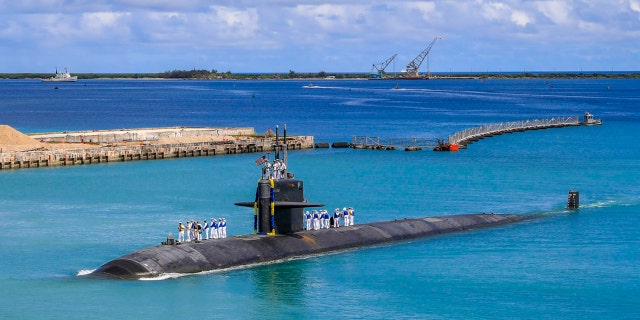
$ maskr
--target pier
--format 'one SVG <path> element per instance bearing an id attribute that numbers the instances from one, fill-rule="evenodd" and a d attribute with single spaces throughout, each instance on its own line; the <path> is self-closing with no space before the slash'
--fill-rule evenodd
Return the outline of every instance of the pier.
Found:
<path id="1" fill-rule="evenodd" d="M 255 133 L 253 128 L 194 128 L 178 127 L 173 128 L 139 129 L 127 129 L 107 131 L 94 131 L 51 133 L 32 135 L 33 144 L 29 150 L 0 150 L 0 169 L 36 168 L 43 167 L 78 165 L 115 162 L 208 156 L 232 154 L 266 152 L 275 150 L 276 137 L 271 135 L 260 135 Z M 292 150 L 313 148 L 313 136 L 286 136 L 287 149 Z M 281 146 L 284 142 L 282 135 L 278 141 Z"/>
<path id="2" fill-rule="evenodd" d="M 442 139 L 414 138 L 409 138 L 383 139 L 379 137 L 363 136 L 353 136 L 352 142 L 350 146 L 355 149 L 394 150 L 401 147 L 406 151 L 416 151 L 425 148 L 429 148 L 435 151 L 455 151 L 466 148 L 470 144 L 484 138 L 505 134 L 535 130 L 573 126 L 589 126 L 602 124 L 602 120 L 594 118 L 589 112 L 585 112 L 584 120 L 580 122 L 579 117 L 562 117 L 543 119 L 538 119 L 492 124 L 465 129 L 449 136 L 447 142 Z"/>
<path id="3" fill-rule="evenodd" d="M 437 143 L 437 139 L 419 138 L 385 138 L 366 136 L 353 136 L 352 139 L 351 147 L 355 149 L 389 150 L 403 149 L 407 150 L 410 149 L 433 148 Z"/>
<path id="4" fill-rule="evenodd" d="M 580 122 L 579 117 L 562 117 L 558 118 L 541 119 L 518 121 L 490 124 L 472 128 L 465 129 L 449 136 L 449 140 L 446 144 L 442 140 L 434 150 L 437 151 L 453 151 L 466 148 L 466 146 L 482 139 L 509 133 L 520 132 L 531 130 L 540 130 L 545 129 L 584 125 L 586 122 Z"/>

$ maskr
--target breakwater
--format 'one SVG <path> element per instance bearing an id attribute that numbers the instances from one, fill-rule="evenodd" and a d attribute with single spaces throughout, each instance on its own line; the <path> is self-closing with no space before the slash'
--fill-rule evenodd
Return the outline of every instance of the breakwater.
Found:
<path id="1" fill-rule="evenodd" d="M 220 155 L 231 154 L 268 152 L 275 149 L 276 137 L 271 135 L 257 135 L 253 128 L 178 128 L 139 129 L 127 129 L 107 131 L 89 131 L 38 134 L 30 136 L 39 142 L 39 147 L 24 151 L 0 151 L 0 170 L 5 169 L 32 168 L 132 161 Z M 313 136 L 292 136 L 286 137 L 286 142 L 280 136 L 279 145 L 285 144 L 289 150 L 313 148 Z"/>
<path id="2" fill-rule="evenodd" d="M 465 146 L 481 139 L 498 135 L 531 130 L 537 130 L 553 128 L 558 128 L 570 126 L 578 126 L 582 124 L 577 117 L 558 117 L 560 118 L 539 119 L 492 124 L 466 129 L 455 133 L 449 136 L 448 141 L 450 145 L 456 145 Z"/>

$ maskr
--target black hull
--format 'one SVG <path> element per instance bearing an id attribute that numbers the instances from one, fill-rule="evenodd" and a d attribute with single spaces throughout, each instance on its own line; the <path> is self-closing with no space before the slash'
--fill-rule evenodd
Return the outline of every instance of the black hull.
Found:
<path id="1" fill-rule="evenodd" d="M 154 277 L 169 273 L 188 274 L 255 264 L 315 254 L 417 238 L 513 223 L 533 218 L 529 215 L 477 214 L 471 214 L 390 221 L 312 231 L 301 231 L 288 234 L 268 236 L 264 235 L 246 235 L 223 239 L 205 240 L 199 243 L 190 242 L 177 245 L 161 245 L 148 248 L 122 256 L 103 265 L 94 271 L 91 275 L 125 279 L 134 279 Z"/>

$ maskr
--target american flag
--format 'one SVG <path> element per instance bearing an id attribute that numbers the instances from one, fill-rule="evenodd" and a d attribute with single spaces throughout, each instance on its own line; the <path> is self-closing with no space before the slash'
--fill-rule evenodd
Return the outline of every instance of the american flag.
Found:
<path id="1" fill-rule="evenodd" d="M 262 156 L 255 160 L 255 162 L 257 166 L 261 165 L 267 161 L 266 156 Z"/>

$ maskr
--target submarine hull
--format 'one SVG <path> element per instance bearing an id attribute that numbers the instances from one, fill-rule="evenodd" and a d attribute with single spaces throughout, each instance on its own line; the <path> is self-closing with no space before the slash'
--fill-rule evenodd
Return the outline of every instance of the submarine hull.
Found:
<path id="1" fill-rule="evenodd" d="M 498 214 L 469 214 L 465 215 L 442 216 L 371 223 L 345 227 L 272 235 L 245 235 L 222 239 L 205 240 L 198 243 L 190 242 L 177 245 L 159 245 L 128 254 L 106 263 L 91 273 L 93 276 L 129 279 L 151 278 L 170 273 L 186 274 L 255 264 L 321 253 L 374 245 L 416 238 L 495 226 L 531 219 L 532 215 Z"/>

